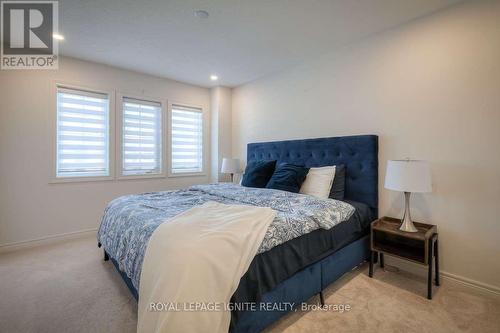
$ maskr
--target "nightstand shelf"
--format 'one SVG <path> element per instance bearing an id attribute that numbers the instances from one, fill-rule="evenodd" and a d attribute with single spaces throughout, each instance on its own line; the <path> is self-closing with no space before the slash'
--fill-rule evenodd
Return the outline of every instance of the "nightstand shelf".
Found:
<path id="1" fill-rule="evenodd" d="M 439 286 L 439 270 L 438 241 L 437 226 L 428 224 L 415 222 L 414 223 L 419 232 L 412 233 L 400 231 L 399 228 L 401 220 L 389 217 L 383 217 L 371 223 L 371 252 L 370 269 L 369 276 L 373 277 L 373 264 L 375 260 L 374 255 L 380 252 L 380 264 L 382 268 L 384 264 L 384 254 L 391 255 L 420 264 L 428 266 L 428 298 L 432 300 L 432 274 L 433 264 L 435 264 L 435 283 Z"/>

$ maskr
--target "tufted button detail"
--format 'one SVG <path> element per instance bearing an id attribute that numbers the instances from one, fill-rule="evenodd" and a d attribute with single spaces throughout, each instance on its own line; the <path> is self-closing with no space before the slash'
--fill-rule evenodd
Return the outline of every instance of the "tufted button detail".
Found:
<path id="1" fill-rule="evenodd" d="M 377 157 L 376 152 L 377 144 L 376 137 L 371 136 L 326 138 L 310 140 L 281 141 L 266 143 L 248 144 L 248 160 L 265 160 L 272 159 L 281 162 L 288 162 L 300 165 L 305 165 L 309 167 L 321 167 L 327 165 L 338 164 L 342 164 L 346 166 L 346 198 L 366 203 L 376 211 L 377 203 L 377 190 L 376 186 L 377 162 Z"/>

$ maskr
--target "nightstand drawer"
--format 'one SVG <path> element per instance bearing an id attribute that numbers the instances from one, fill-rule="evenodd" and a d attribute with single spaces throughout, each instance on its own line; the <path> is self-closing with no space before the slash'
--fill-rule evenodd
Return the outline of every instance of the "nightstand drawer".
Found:
<path id="1" fill-rule="evenodd" d="M 423 264 L 427 264 L 426 255 L 426 244 L 425 240 L 409 239 L 398 235 L 386 233 L 381 231 L 373 230 L 373 235 L 372 250 L 374 251 L 381 252 L 407 259 Z"/>

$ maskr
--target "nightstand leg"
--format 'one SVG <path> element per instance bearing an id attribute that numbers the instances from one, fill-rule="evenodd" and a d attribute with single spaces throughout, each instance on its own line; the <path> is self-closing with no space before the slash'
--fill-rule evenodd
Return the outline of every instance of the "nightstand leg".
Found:
<path id="1" fill-rule="evenodd" d="M 428 290 L 427 297 L 430 301 L 432 298 L 432 278 L 433 254 L 434 243 L 432 237 L 429 241 L 428 250 Z"/>
<path id="2" fill-rule="evenodd" d="M 374 251 L 370 251 L 370 255 L 369 272 L 369 276 L 370 278 L 373 277 L 373 265 L 375 253 Z"/>
<path id="3" fill-rule="evenodd" d="M 380 252 L 380 267 L 383 268 L 384 268 L 384 253 Z"/>
<path id="4" fill-rule="evenodd" d="M 105 250 L 104 252 L 104 261 L 108 261 L 109 260 L 109 256 Z"/>
<path id="5" fill-rule="evenodd" d="M 319 295 L 320 297 L 320 302 L 321 306 L 324 306 L 325 304 L 324 296 L 323 291 L 320 291 Z"/>
<path id="6" fill-rule="evenodd" d="M 439 259 L 438 244 L 438 240 L 436 236 L 436 239 L 434 243 L 434 248 L 435 266 L 435 282 L 436 286 L 440 286 L 439 266 Z"/>

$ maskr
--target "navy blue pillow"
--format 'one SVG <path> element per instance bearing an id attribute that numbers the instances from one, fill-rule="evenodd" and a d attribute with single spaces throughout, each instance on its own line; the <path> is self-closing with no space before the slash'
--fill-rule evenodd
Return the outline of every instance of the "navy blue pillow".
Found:
<path id="1" fill-rule="evenodd" d="M 306 177 L 309 170 L 309 168 L 294 165 L 286 163 L 278 165 L 275 170 L 274 173 L 269 181 L 266 186 L 266 188 L 287 191 L 297 193 L 299 192 L 300 188 Z"/>
<path id="2" fill-rule="evenodd" d="M 329 197 L 330 198 L 338 200 L 343 200 L 345 195 L 345 178 L 346 170 L 345 165 L 336 165 L 334 180 L 331 189 Z"/>
<path id="3" fill-rule="evenodd" d="M 248 163 L 245 170 L 241 184 L 243 186 L 247 187 L 264 188 L 272 176 L 275 169 L 276 163 L 275 159 L 274 161 L 253 161 Z"/>

